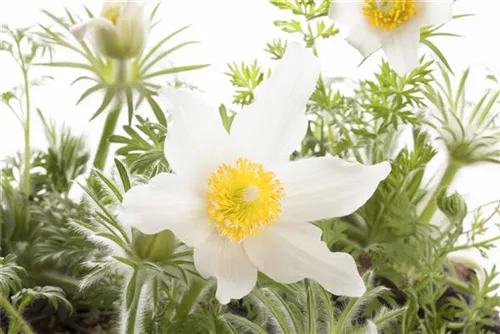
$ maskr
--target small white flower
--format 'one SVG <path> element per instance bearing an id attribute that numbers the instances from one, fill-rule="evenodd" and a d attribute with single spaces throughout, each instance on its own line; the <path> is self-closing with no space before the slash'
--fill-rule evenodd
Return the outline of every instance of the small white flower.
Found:
<path id="1" fill-rule="evenodd" d="M 116 2 L 104 2 L 101 14 L 101 17 L 89 19 L 88 21 L 72 27 L 71 31 L 77 39 L 82 40 L 88 30 L 91 35 L 96 49 L 103 55 L 110 58 L 128 59 L 136 56 L 143 50 L 146 40 L 148 27 L 146 18 L 143 11 L 143 4 L 132 1 L 120 1 Z"/>
<path id="2" fill-rule="evenodd" d="M 435 25 L 445 23 L 452 19 L 452 12 L 453 0 L 331 0 L 329 15 L 335 21 L 351 26 L 347 39 L 348 43 L 355 47 L 365 58 L 381 48 L 383 48 L 390 64 L 398 74 L 403 75 L 419 66 L 419 54 L 420 28 L 424 26 Z"/>
<path id="3" fill-rule="evenodd" d="M 119 216 L 122 221 L 150 235 L 169 228 L 186 244 L 194 247 L 194 263 L 201 276 L 217 278 L 217 298 L 222 303 L 241 298 L 251 292 L 256 283 L 258 269 L 278 282 L 291 283 L 310 277 L 335 295 L 360 296 L 366 289 L 352 257 L 345 253 L 332 253 L 321 240 L 321 229 L 307 222 L 351 214 L 372 195 L 378 184 L 391 171 L 388 162 L 371 166 L 349 163 L 335 157 L 322 157 L 289 162 L 289 156 L 300 143 L 306 132 L 308 122 L 304 110 L 309 97 L 313 91 L 320 71 L 319 61 L 307 50 L 293 43 L 284 57 L 276 67 L 270 79 L 262 85 L 253 104 L 238 114 L 233 123 L 230 135 L 224 128 L 217 112 L 189 93 L 171 88 L 164 88 L 160 93 L 171 105 L 173 123 L 169 128 L 165 145 L 165 154 L 175 174 L 161 174 L 152 179 L 150 184 L 134 187 L 125 196 Z"/>

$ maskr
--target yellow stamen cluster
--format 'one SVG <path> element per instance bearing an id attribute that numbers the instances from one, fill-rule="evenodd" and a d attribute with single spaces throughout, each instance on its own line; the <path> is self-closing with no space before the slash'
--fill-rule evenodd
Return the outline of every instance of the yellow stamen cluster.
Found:
<path id="1" fill-rule="evenodd" d="M 407 21 L 417 14 L 417 8 L 415 0 L 364 0 L 365 4 L 362 9 L 363 10 L 363 14 L 368 20 L 370 26 L 379 28 L 385 31 L 393 31 Z"/>
<path id="2" fill-rule="evenodd" d="M 103 10 L 102 16 L 108 20 L 114 25 L 116 25 L 124 6 L 120 3 L 112 3 L 107 5 Z"/>
<path id="3" fill-rule="evenodd" d="M 281 183 L 272 172 L 265 171 L 262 165 L 246 159 L 237 159 L 233 165 L 221 164 L 216 171 L 211 174 L 208 181 L 207 204 L 208 214 L 221 236 L 227 236 L 231 242 L 238 243 L 248 237 L 258 234 L 262 229 L 278 220 L 281 212 L 280 200 L 284 198 L 284 189 Z"/>

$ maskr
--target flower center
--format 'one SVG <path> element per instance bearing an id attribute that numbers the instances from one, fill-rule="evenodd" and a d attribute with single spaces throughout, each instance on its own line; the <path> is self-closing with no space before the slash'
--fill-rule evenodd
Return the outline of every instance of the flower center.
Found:
<path id="1" fill-rule="evenodd" d="M 415 0 L 364 0 L 365 4 L 362 8 L 364 16 L 368 19 L 370 26 L 379 28 L 385 31 L 392 31 L 394 30 L 417 14 L 417 10 Z"/>
<path id="2" fill-rule="evenodd" d="M 123 9 L 123 4 L 119 3 L 110 3 L 112 4 L 108 4 L 105 8 L 103 8 L 102 16 L 108 20 L 115 26 L 117 22 Z"/>
<path id="3" fill-rule="evenodd" d="M 277 221 L 281 212 L 280 200 L 284 198 L 284 189 L 281 183 L 272 172 L 265 171 L 262 165 L 240 157 L 233 165 L 221 164 L 216 171 L 211 174 L 208 180 L 207 205 L 208 214 L 221 236 L 227 236 L 231 242 L 238 243 L 250 236 L 256 235 L 267 226 Z"/>

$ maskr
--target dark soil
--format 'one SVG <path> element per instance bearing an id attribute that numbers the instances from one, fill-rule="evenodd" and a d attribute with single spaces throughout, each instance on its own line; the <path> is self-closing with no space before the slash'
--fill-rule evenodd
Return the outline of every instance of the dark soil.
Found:
<path id="1" fill-rule="evenodd" d="M 91 312 L 82 308 L 72 313 L 65 310 L 55 310 L 46 301 L 38 300 L 33 303 L 23 314 L 24 319 L 28 321 L 36 334 L 106 334 L 110 333 L 113 326 L 113 312 L 109 311 L 103 311 Z M 9 322 L 9 318 L 3 309 L 0 309 L 0 328 L 7 332 Z"/>

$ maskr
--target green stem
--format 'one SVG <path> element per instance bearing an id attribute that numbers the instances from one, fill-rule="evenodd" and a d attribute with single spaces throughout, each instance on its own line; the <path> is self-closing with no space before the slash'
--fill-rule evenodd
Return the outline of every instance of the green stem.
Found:
<path id="1" fill-rule="evenodd" d="M 20 326 L 24 333 L 25 334 L 33 334 L 33 332 L 29 326 L 22 318 L 20 314 L 19 314 L 5 297 L 1 294 L 0 295 L 0 306 L 9 314 L 11 321 L 11 322 L 9 327 L 13 327 L 14 324 Z"/>
<path id="2" fill-rule="evenodd" d="M 180 304 L 177 309 L 176 316 L 177 320 L 181 320 L 188 315 L 202 290 L 205 285 L 205 281 L 200 279 L 193 279 L 192 283 L 189 289 L 185 292 L 183 296 Z"/>
<path id="3" fill-rule="evenodd" d="M 498 237 L 491 238 L 480 242 L 470 244 L 466 244 L 458 246 L 453 247 L 451 251 L 449 252 L 453 252 L 468 249 L 474 249 L 488 246 L 488 245 L 500 240 L 500 236 L 496 236 Z"/>
<path id="4" fill-rule="evenodd" d="M 94 161 L 93 166 L 98 169 L 102 170 L 104 169 L 110 148 L 109 138 L 114 134 L 122 108 L 121 93 L 121 89 L 118 89 L 116 95 L 117 99 L 118 99 L 113 110 L 109 112 L 105 122 Z M 117 68 L 115 84 L 119 87 L 126 82 L 128 64 L 126 60 L 117 60 L 116 65 Z"/>
<path id="5" fill-rule="evenodd" d="M 26 116 L 24 124 L 24 157 L 23 188 L 23 206 L 22 210 L 25 225 L 29 223 L 29 202 L 31 190 L 30 173 L 31 166 L 30 162 L 31 156 L 30 142 L 31 120 L 30 92 L 29 88 L 28 69 L 21 49 L 20 42 L 16 40 L 16 44 L 19 55 L 20 66 L 23 76 L 24 87 L 25 103 L 25 108 Z M 30 229 L 25 226 L 26 230 Z"/>
<path id="6" fill-rule="evenodd" d="M 133 299 L 132 303 L 127 311 L 126 318 L 125 330 L 125 334 L 136 334 L 137 317 L 139 309 L 139 303 L 141 298 L 142 290 L 143 286 L 144 286 L 142 277 L 138 277 L 136 281 L 135 293 Z"/>
<path id="7" fill-rule="evenodd" d="M 338 334 L 340 334 L 345 333 L 344 328 L 347 325 L 349 316 L 353 309 L 355 309 L 358 304 L 359 301 L 360 303 L 361 298 L 351 298 L 351 299 L 344 310 L 343 311 L 337 322 L 334 331 L 333 329 L 333 333 Z"/>
<path id="8" fill-rule="evenodd" d="M 308 322 L 308 333 L 316 333 L 316 305 L 314 293 L 313 294 L 312 288 L 308 279 L 305 279 L 305 285 L 307 297 L 307 303 L 306 301 L 307 306 Z"/>
<path id="9" fill-rule="evenodd" d="M 118 121 L 122 107 L 121 102 L 118 102 L 115 108 L 108 113 L 101 135 L 98 147 L 94 161 L 93 165 L 96 169 L 103 170 L 105 166 L 108 155 L 109 154 L 110 146 L 109 138 L 114 134 Z"/>
<path id="10" fill-rule="evenodd" d="M 426 223 L 430 223 L 432 218 L 436 212 L 437 206 L 437 197 L 440 191 L 445 188 L 449 187 L 452 182 L 462 166 L 463 165 L 455 161 L 451 160 L 450 161 L 442 177 L 440 182 L 420 216 L 420 220 Z"/>
<path id="11" fill-rule="evenodd" d="M 466 292 L 470 294 L 472 294 L 472 291 L 469 285 L 468 284 L 461 281 L 455 279 L 449 276 L 446 276 L 445 280 L 447 284 L 464 292 Z"/>

